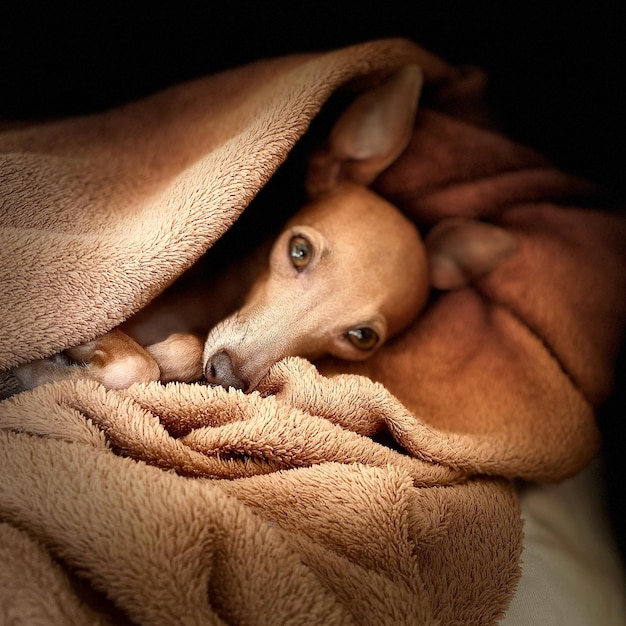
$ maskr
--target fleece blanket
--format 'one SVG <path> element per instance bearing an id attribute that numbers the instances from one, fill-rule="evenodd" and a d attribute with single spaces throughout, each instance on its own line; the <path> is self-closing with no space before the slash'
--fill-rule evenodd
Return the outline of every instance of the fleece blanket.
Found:
<path id="1" fill-rule="evenodd" d="M 575 473 L 593 457 L 600 443 L 593 412 L 611 389 L 613 363 L 626 312 L 626 222 L 616 213 L 598 209 L 606 202 L 593 184 L 559 172 L 548 161 L 494 131 L 482 97 L 482 73 L 454 68 L 407 41 L 385 39 L 329 52 L 266 60 L 191 82 L 101 114 L 34 126 L 0 134 L 0 272 L 2 279 L 0 358 L 4 399 L 0 404 L 0 622 L 10 624 L 493 624 L 504 613 L 519 577 L 522 530 L 513 479 L 558 480 Z M 12 395 L 10 367 L 44 357 L 108 331 L 142 308 L 196 262 L 228 230 L 284 160 L 332 95 L 345 89 L 366 90 L 391 71 L 411 62 L 423 67 L 427 88 L 411 143 L 403 155 L 375 182 L 375 189 L 412 217 L 425 232 L 446 215 L 473 216 L 507 227 L 520 241 L 517 254 L 470 287 L 433 296 L 426 311 L 408 330 L 366 362 L 350 365 L 329 359 L 315 365 L 294 357 L 276 364 L 253 394 L 196 384 L 150 384 L 112 392 L 91 381 L 59 383 Z"/>

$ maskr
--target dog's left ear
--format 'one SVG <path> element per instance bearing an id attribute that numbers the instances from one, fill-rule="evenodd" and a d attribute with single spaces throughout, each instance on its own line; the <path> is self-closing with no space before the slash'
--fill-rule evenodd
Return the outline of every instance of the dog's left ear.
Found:
<path id="1" fill-rule="evenodd" d="M 440 221 L 426 236 L 425 243 L 429 262 L 431 283 L 434 288 L 445 290 L 456 289 L 464 286 L 489 272 L 517 250 L 518 244 L 516 238 L 503 228 L 488 223 L 466 218 L 450 218 Z"/>
<path id="2" fill-rule="evenodd" d="M 310 156 L 307 178 L 307 190 L 311 198 L 331 189 L 344 180 L 349 180 L 365 186 L 369 185 L 377 175 L 394 162 L 408 144 L 412 133 L 423 81 L 422 71 L 417 65 L 410 65 L 398 70 L 376 88 L 357 97 L 338 119 L 331 132 L 327 145 Z"/>

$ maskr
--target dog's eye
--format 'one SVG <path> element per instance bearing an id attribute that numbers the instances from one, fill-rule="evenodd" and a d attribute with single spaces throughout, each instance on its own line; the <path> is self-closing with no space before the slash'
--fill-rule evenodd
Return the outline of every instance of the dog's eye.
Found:
<path id="1" fill-rule="evenodd" d="M 311 245 L 308 239 L 299 235 L 291 238 L 289 245 L 289 251 L 291 262 L 298 271 L 302 271 L 310 262 L 312 253 Z"/>
<path id="2" fill-rule="evenodd" d="M 346 336 L 349 341 L 357 348 L 366 351 L 371 350 L 379 343 L 379 336 L 372 328 L 366 327 L 358 327 L 347 331 Z"/>

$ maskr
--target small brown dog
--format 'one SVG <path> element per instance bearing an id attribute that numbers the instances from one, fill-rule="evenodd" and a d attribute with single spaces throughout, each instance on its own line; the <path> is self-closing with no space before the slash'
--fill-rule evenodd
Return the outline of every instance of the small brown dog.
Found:
<path id="1" fill-rule="evenodd" d="M 14 372 L 24 389 L 57 380 L 91 378 L 110 388 L 124 388 L 136 382 L 169 381 L 193 382 L 204 378 L 212 384 L 252 391 L 274 363 L 286 356 L 302 356 L 313 360 L 329 354 L 348 360 L 366 359 L 388 338 L 404 329 L 424 307 L 431 286 L 442 289 L 457 288 L 490 270 L 517 247 L 513 237 L 501 229 L 472 220 L 446 219 L 429 233 L 425 247 L 415 226 L 394 207 L 366 187 L 401 154 L 411 137 L 423 76 L 415 65 L 396 72 L 378 88 L 355 99 L 335 124 L 326 147 L 311 157 L 307 185 L 312 201 L 291 218 L 273 245 L 266 268 L 253 259 L 248 264 L 251 285 L 242 307 L 209 330 L 215 320 L 207 311 L 207 298 L 197 292 L 151 305 L 121 327 L 63 353 L 15 368 Z"/>

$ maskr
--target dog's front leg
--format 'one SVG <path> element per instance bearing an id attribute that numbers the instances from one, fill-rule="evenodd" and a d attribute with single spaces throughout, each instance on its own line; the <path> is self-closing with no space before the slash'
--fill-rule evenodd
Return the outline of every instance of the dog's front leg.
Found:
<path id="1" fill-rule="evenodd" d="M 46 383 L 68 380 L 94 380 L 111 389 L 124 389 L 135 383 L 143 383 L 160 380 L 159 366 L 149 354 L 126 334 L 115 329 L 93 340 L 69 349 L 64 352 L 45 359 L 36 360 L 14 368 L 13 373 L 23 389 L 27 390 Z"/>
<path id="2" fill-rule="evenodd" d="M 202 360 L 204 345 L 204 341 L 197 335 L 190 333 L 174 333 L 162 341 L 146 346 L 146 351 L 159 365 L 161 376 L 160 381 L 164 383 L 175 381 L 189 383 L 198 381 L 203 377 Z"/>

